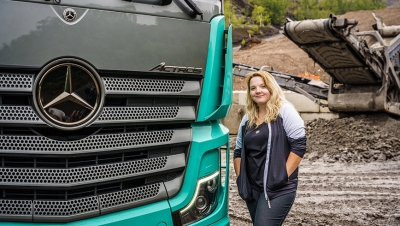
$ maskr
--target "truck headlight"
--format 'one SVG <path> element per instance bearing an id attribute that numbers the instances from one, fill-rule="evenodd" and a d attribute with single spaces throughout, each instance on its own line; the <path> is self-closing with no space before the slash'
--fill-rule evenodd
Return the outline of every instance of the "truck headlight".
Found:
<path id="1" fill-rule="evenodd" d="M 217 205 L 217 200 L 216 200 L 219 183 L 219 170 L 211 175 L 198 180 L 194 196 L 188 205 L 179 212 L 180 213 L 181 223 L 185 225 L 192 223 L 201 219 L 210 214 L 214 210 Z"/>

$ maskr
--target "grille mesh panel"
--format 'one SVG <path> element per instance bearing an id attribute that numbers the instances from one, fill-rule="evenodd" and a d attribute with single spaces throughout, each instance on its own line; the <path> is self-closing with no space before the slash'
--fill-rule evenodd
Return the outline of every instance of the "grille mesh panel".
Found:
<path id="1" fill-rule="evenodd" d="M 107 178 L 112 178 L 150 171 L 156 170 L 164 168 L 167 162 L 167 156 L 161 157 L 113 164 L 79 168 L 65 169 L 27 169 L 21 168 L 17 169 L 13 168 L 1 168 L 0 171 L 1 175 L 0 182 L 7 183 L 37 183 L 66 184 L 82 182 L 86 181 L 99 180 Z"/>
<path id="2" fill-rule="evenodd" d="M 112 120 L 135 120 L 158 119 L 168 119 L 175 118 L 179 111 L 180 107 L 105 107 L 98 120 L 97 121 L 104 121 L 108 122 Z M 0 106 L 0 121 L 20 121 L 39 122 L 41 121 L 37 115 L 34 112 L 30 106 Z"/>
<path id="3" fill-rule="evenodd" d="M 179 107 L 127 107 L 123 108 L 113 107 L 107 107 L 109 108 L 104 108 L 102 113 L 98 120 L 100 121 L 117 120 L 135 120 L 152 119 L 156 119 L 175 118 L 179 111 Z"/>
<path id="4" fill-rule="evenodd" d="M 143 132 L 119 134 L 99 135 L 91 136 L 81 140 L 65 142 L 52 140 L 48 138 L 39 136 L 0 136 L 0 149 L 4 150 L 21 151 L 55 152 L 76 152 L 116 148 L 124 148 L 141 145 L 161 143 L 170 141 L 174 133 L 171 129 L 166 131 L 161 131 Z"/>
<path id="5" fill-rule="evenodd" d="M 0 73 L 0 89 L 11 89 L 15 90 L 15 89 L 28 91 L 32 89 L 33 78 L 34 74 L 18 74 L 4 73 Z"/>
<path id="6" fill-rule="evenodd" d="M 0 106 L 0 120 L 9 121 L 40 121 L 40 120 L 34 112 L 30 106 Z"/>
<path id="7" fill-rule="evenodd" d="M 34 201 L 34 215 L 39 216 L 70 216 L 94 211 L 98 211 L 99 204 L 97 197 L 87 197 L 87 198 L 65 201 Z"/>
<path id="8" fill-rule="evenodd" d="M 32 201 L 30 200 L 8 200 L 0 199 L 0 215 L 32 215 Z"/>
<path id="9" fill-rule="evenodd" d="M 100 202 L 100 208 L 102 209 L 125 204 L 131 202 L 140 201 L 138 200 L 147 199 L 153 197 L 157 195 L 160 189 L 160 183 L 156 184 L 154 184 L 140 187 L 126 190 L 107 194 L 99 196 Z"/>
<path id="10" fill-rule="evenodd" d="M 186 81 L 178 80 L 160 80 L 142 79 L 120 78 L 103 78 L 104 83 L 106 91 L 119 91 L 142 92 L 180 92 L 183 88 Z"/>
<path id="11" fill-rule="evenodd" d="M 3 217 L 17 216 L 22 217 L 29 217 L 33 215 L 34 218 L 52 217 L 56 222 L 58 217 L 66 218 L 76 215 L 91 213 L 100 213 L 99 209 L 116 208 L 125 206 L 128 204 L 135 207 L 135 203 L 146 199 L 157 198 L 161 190 L 162 183 L 153 184 L 110 193 L 97 196 L 92 196 L 78 199 L 63 201 L 41 200 L 37 200 L 33 201 L 29 200 L 12 200 L 0 199 L 0 219 L 8 219 Z"/>

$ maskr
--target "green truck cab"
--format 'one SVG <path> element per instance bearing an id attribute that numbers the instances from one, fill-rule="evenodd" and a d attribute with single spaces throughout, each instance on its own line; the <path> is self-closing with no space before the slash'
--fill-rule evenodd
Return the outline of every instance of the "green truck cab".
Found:
<path id="1" fill-rule="evenodd" d="M 80 225 L 176 225 L 229 225 L 228 207 L 229 131 L 219 120 L 228 114 L 232 98 L 232 53 L 231 28 L 224 25 L 223 2 L 216 0 L 142 0 L 134 1 L 112 0 L 35 0 L 7 1 L 0 1 L 0 72 L 0 221 L 2 226 L 55 225 L 75 226 Z"/>

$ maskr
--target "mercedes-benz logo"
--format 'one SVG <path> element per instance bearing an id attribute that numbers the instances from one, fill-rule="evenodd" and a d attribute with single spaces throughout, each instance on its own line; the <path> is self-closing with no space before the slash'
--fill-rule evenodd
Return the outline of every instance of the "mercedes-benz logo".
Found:
<path id="1" fill-rule="evenodd" d="M 76 20 L 77 16 L 77 14 L 75 10 L 71 8 L 68 8 L 63 11 L 63 15 L 64 19 L 68 22 L 72 22 Z"/>
<path id="2" fill-rule="evenodd" d="M 52 126 L 64 130 L 73 130 L 82 128 L 92 123 L 100 115 L 104 99 L 104 89 L 100 77 L 90 65 L 74 59 L 62 60 L 58 60 L 46 66 L 39 74 L 35 82 L 34 93 L 34 101 L 37 111 L 43 120 Z"/>

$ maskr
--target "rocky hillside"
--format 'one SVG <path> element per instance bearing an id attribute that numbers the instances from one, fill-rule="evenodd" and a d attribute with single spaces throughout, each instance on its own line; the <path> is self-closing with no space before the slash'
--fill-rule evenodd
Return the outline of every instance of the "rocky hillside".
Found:
<path id="1" fill-rule="evenodd" d="M 352 18 L 356 15 L 360 26 L 359 25 L 360 30 L 371 30 L 370 24 L 374 24 L 374 20 L 371 15 L 370 11 L 359 11 L 357 12 L 349 12 L 341 16 L 348 18 Z M 398 23 L 398 16 L 400 13 L 400 0 L 386 0 L 388 8 L 383 10 L 376 10 L 376 12 L 388 10 L 389 8 L 391 9 L 389 14 L 384 16 L 384 21 L 386 25 L 390 25 Z M 236 13 L 243 16 L 245 11 L 251 12 L 253 9 L 253 5 L 247 0 L 231 0 L 232 4 L 236 7 Z M 249 36 L 246 28 L 233 28 L 233 45 L 239 45 L 243 39 L 246 40 L 250 37 Z M 272 26 L 259 27 L 260 31 L 263 33 L 254 35 L 256 37 L 261 39 L 272 35 L 278 34 L 279 32 L 280 25 L 270 25 Z M 293 19 L 292 13 L 288 12 L 287 16 Z M 365 12 L 365 16 L 362 16 L 363 12 Z M 392 15 L 396 13 L 397 15 Z"/>

